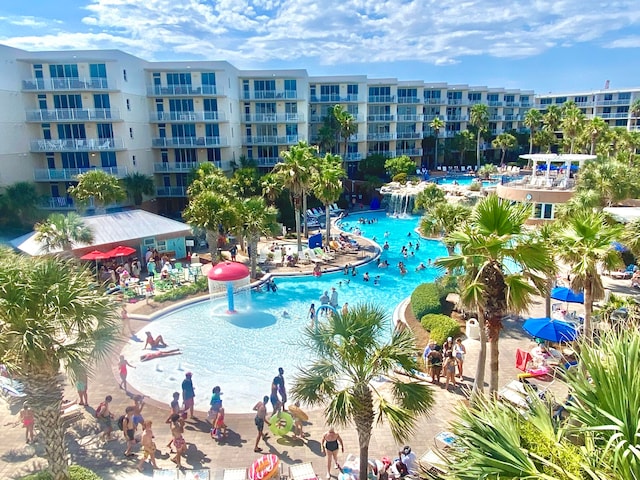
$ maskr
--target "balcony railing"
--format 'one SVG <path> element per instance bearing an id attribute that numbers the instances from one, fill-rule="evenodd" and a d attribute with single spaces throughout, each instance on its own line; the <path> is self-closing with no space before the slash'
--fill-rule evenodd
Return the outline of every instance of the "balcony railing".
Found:
<path id="1" fill-rule="evenodd" d="M 387 122 L 394 121 L 395 119 L 395 115 L 389 114 L 375 114 L 373 115 L 367 115 L 367 121 L 370 122 Z"/>
<path id="2" fill-rule="evenodd" d="M 348 162 L 362 161 L 363 157 L 362 153 L 356 152 L 349 152 L 344 156 L 344 160 Z"/>
<path id="3" fill-rule="evenodd" d="M 224 112 L 212 111 L 195 111 L 193 112 L 150 112 L 150 120 L 153 122 L 207 122 L 226 121 L 226 116 Z"/>
<path id="4" fill-rule="evenodd" d="M 147 85 L 147 94 L 151 96 L 186 96 L 209 95 L 222 95 L 224 92 L 222 88 L 216 85 L 205 85 L 195 86 L 191 84 L 179 85 L 163 85 Z"/>
<path id="5" fill-rule="evenodd" d="M 520 103 L 515 101 L 505 101 L 504 104 L 507 107 L 519 107 L 520 105 Z"/>
<path id="6" fill-rule="evenodd" d="M 464 115 L 447 115 L 446 117 L 446 121 L 468 121 L 468 116 Z"/>
<path id="7" fill-rule="evenodd" d="M 442 98 L 429 98 L 425 97 L 424 102 L 427 104 L 444 104 L 446 103 L 446 99 Z"/>
<path id="8" fill-rule="evenodd" d="M 203 162 L 162 162 L 158 163 L 154 163 L 154 173 L 185 173 L 189 172 L 193 169 L 199 167 Z"/>
<path id="9" fill-rule="evenodd" d="M 389 158 L 393 158 L 397 156 L 395 151 L 370 151 L 366 154 L 369 156 L 376 155 L 384 156 L 382 157 Z"/>
<path id="10" fill-rule="evenodd" d="M 152 147 L 157 148 L 194 148 L 217 147 L 223 147 L 228 146 L 227 141 L 227 137 L 215 136 L 211 136 L 207 137 L 157 137 L 152 139 Z"/>
<path id="11" fill-rule="evenodd" d="M 364 98 L 357 94 L 349 94 L 341 96 L 342 95 L 335 94 L 321 95 L 314 95 L 310 98 L 311 103 L 336 103 L 359 102 L 363 102 Z"/>
<path id="12" fill-rule="evenodd" d="M 396 138 L 400 140 L 403 139 L 419 139 L 423 138 L 423 136 L 422 132 L 397 132 L 396 134 Z"/>
<path id="13" fill-rule="evenodd" d="M 368 102 L 371 103 L 395 103 L 396 99 L 396 97 L 392 95 L 370 95 L 368 98 Z"/>
<path id="14" fill-rule="evenodd" d="M 468 100 L 467 99 L 457 98 L 448 98 L 447 100 L 447 104 L 450 105 L 466 105 L 468 104 Z"/>
<path id="15" fill-rule="evenodd" d="M 629 112 L 625 112 L 623 113 L 606 113 L 596 114 L 596 116 L 598 116 L 602 118 L 603 119 L 626 119 L 630 117 L 630 113 Z"/>
<path id="16" fill-rule="evenodd" d="M 241 97 L 245 100 L 253 100 L 276 99 L 299 99 L 303 97 L 295 90 L 255 90 L 248 92 L 242 92 Z"/>
<path id="17" fill-rule="evenodd" d="M 390 140 L 395 140 L 396 138 L 396 133 L 387 132 L 383 132 L 381 133 L 368 133 L 367 136 L 367 140 L 383 140 L 381 141 Z"/>
<path id="18" fill-rule="evenodd" d="M 519 115 L 505 115 L 504 118 L 505 121 L 520 121 L 522 117 Z"/>
<path id="19" fill-rule="evenodd" d="M 256 160 L 258 166 L 265 167 L 270 167 L 274 166 L 280 161 L 280 157 L 258 157 Z"/>
<path id="20" fill-rule="evenodd" d="M 404 155 L 409 156 L 422 156 L 423 154 L 423 150 L 419 148 L 415 148 L 413 149 L 401 149 L 396 151 L 397 155 L 400 156 Z"/>
<path id="21" fill-rule="evenodd" d="M 295 144 L 304 139 L 304 138 L 298 135 L 294 135 L 276 136 L 269 135 L 265 136 L 256 136 L 244 137 L 243 143 L 247 145 L 272 145 L 279 144 L 290 145 Z"/>
<path id="22" fill-rule="evenodd" d="M 493 107 L 499 107 L 503 106 L 503 102 L 501 101 L 489 101 L 488 104 L 488 106 Z"/>
<path id="23" fill-rule="evenodd" d="M 119 150 L 124 150 L 124 141 L 120 138 L 109 138 L 105 139 L 99 138 L 92 138 L 88 139 L 38 139 L 30 141 L 30 151 L 35 152 L 54 152 L 58 151 L 69 152 L 110 151 Z"/>
<path id="24" fill-rule="evenodd" d="M 72 199 L 67 197 L 43 197 L 39 203 L 39 208 L 47 210 L 75 210 L 76 207 Z"/>
<path id="25" fill-rule="evenodd" d="M 182 186 L 180 187 L 161 187 L 157 188 L 156 193 L 157 197 L 187 197 L 187 187 Z"/>
<path id="26" fill-rule="evenodd" d="M 501 121 L 503 120 L 503 116 L 499 115 L 490 115 L 489 118 L 490 121 Z"/>
<path id="27" fill-rule="evenodd" d="M 304 114 L 300 113 L 258 113 L 254 114 L 245 114 L 243 118 L 245 123 L 296 123 L 304 121 Z"/>
<path id="28" fill-rule="evenodd" d="M 422 99 L 416 96 L 417 97 L 402 96 L 398 96 L 398 103 L 401 104 L 413 104 L 422 103 Z"/>
<path id="29" fill-rule="evenodd" d="M 77 175 L 89 172 L 95 170 L 100 170 L 117 177 L 118 178 L 124 178 L 128 173 L 127 167 L 114 167 L 99 167 L 77 168 L 49 169 L 34 169 L 34 180 L 39 181 L 53 182 L 56 181 L 70 181 L 76 179 Z"/>
<path id="30" fill-rule="evenodd" d="M 400 122 L 420 122 L 424 121 L 424 115 L 420 114 L 398 114 L 397 117 L 397 121 Z"/>
<path id="31" fill-rule="evenodd" d="M 28 122 L 59 122 L 57 121 L 72 122 L 103 121 L 117 121 L 121 120 L 119 109 L 40 109 L 38 110 L 26 110 L 26 118 Z"/>
<path id="32" fill-rule="evenodd" d="M 84 78 L 70 77 L 68 78 L 41 78 L 22 80 L 22 90 L 33 91 L 64 90 L 116 90 L 115 82 L 109 81 L 105 78 Z"/>
<path id="33" fill-rule="evenodd" d="M 628 100 L 601 100 L 599 99 L 595 102 L 599 105 L 603 105 L 607 106 L 612 105 L 629 105 L 631 104 L 631 100 L 627 99 Z"/>

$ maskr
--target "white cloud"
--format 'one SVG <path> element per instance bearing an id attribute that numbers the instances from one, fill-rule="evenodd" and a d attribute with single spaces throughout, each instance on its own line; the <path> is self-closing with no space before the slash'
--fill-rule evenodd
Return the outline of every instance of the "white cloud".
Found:
<path id="1" fill-rule="evenodd" d="M 31 16 L 10 16 L 6 17 L 0 17 L 0 23 L 6 23 L 12 26 L 20 27 L 33 28 L 41 28 L 50 26 L 55 24 L 59 24 L 60 22 L 56 20 L 51 20 L 43 18 Z"/>
<path id="2" fill-rule="evenodd" d="M 3 41 L 13 46 L 30 49 L 75 48 L 120 48 L 149 59 L 204 58 L 226 59 L 239 66 L 252 65 L 257 68 L 261 63 L 276 60 L 294 62 L 332 64 L 366 62 L 417 61 L 438 65 L 458 63 L 463 56 L 488 55 L 504 58 L 520 58 L 537 55 L 550 48 L 590 42 L 613 48 L 634 48 L 640 46 L 640 36 L 624 36 L 623 32 L 640 27 L 640 11 L 635 0 L 510 0 L 506 1 L 484 0 L 332 0 L 153 0 L 90 0 L 84 11 L 80 30 L 61 25 L 61 31 L 41 36 L 26 35 L 7 38 Z"/>

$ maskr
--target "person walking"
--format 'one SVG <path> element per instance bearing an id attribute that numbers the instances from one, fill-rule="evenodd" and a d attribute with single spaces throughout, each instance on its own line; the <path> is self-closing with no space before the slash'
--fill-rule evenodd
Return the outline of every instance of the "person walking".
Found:
<path id="1" fill-rule="evenodd" d="M 192 380 L 192 372 L 188 372 L 185 374 L 185 378 L 182 383 L 183 407 L 183 412 L 189 412 L 190 418 L 194 419 L 194 405 L 195 391 Z"/>
<path id="2" fill-rule="evenodd" d="M 178 414 L 174 414 L 171 418 L 170 427 L 174 445 L 176 452 L 175 456 L 170 460 L 175 463 L 178 468 L 182 469 L 181 459 L 187 447 L 186 442 L 183 436 L 184 430 L 184 419 Z"/>
<path id="3" fill-rule="evenodd" d="M 122 333 L 124 334 L 128 331 L 130 336 L 133 336 L 135 333 L 132 328 L 126 307 L 127 306 L 123 304 L 121 310 L 121 315 L 123 327 L 122 329 Z"/>
<path id="4" fill-rule="evenodd" d="M 171 418 L 175 415 L 180 415 L 181 413 L 179 398 L 180 398 L 180 392 L 174 392 L 173 395 L 172 400 L 170 403 L 170 412 L 168 417 L 165 422 L 167 424 L 171 424 Z M 166 446 L 170 449 L 170 453 L 173 453 L 173 437 Z"/>
<path id="5" fill-rule="evenodd" d="M 282 408 L 282 403 L 278 397 L 278 393 L 280 386 L 281 380 L 279 376 L 275 376 L 273 380 L 271 388 L 271 393 L 269 399 L 272 405 L 273 409 L 272 416 L 280 412 Z"/>
<path id="6" fill-rule="evenodd" d="M 137 466 L 138 471 L 142 472 L 144 464 L 148 459 L 154 470 L 158 468 L 155 457 L 155 453 L 157 449 L 154 441 L 154 435 L 152 429 L 152 420 L 146 420 L 143 425 L 143 432 L 141 438 L 141 446 L 143 451 L 143 455 Z"/>
<path id="7" fill-rule="evenodd" d="M 454 388 L 457 386 L 455 378 L 456 366 L 457 363 L 452 351 L 448 351 L 445 356 L 443 367 L 445 375 L 445 389 L 449 390 L 449 384 L 452 383 Z"/>
<path id="8" fill-rule="evenodd" d="M 337 308 L 338 304 L 338 292 L 337 292 L 335 287 L 332 287 L 332 289 L 329 303 L 332 307 Z"/>
<path id="9" fill-rule="evenodd" d="M 136 368 L 136 367 L 132 365 L 125 359 L 123 355 L 120 355 L 118 367 L 121 380 L 120 388 L 125 390 L 127 393 L 127 376 L 128 374 L 127 367 Z"/>
<path id="10" fill-rule="evenodd" d="M 308 313 L 311 325 L 311 328 L 313 328 L 316 318 L 316 313 L 315 304 L 313 303 L 311 303 Z"/>
<path id="11" fill-rule="evenodd" d="M 88 387 L 88 380 L 86 371 L 82 370 L 82 371 L 78 373 L 76 380 L 76 388 L 79 398 L 78 405 L 89 406 L 88 399 L 88 395 L 87 391 Z"/>
<path id="12" fill-rule="evenodd" d="M 269 422 L 266 418 L 266 406 L 269 401 L 269 396 L 264 396 L 263 400 L 257 403 L 253 408 L 254 411 L 256 411 L 256 415 L 254 419 L 255 424 L 258 432 L 254 448 L 254 452 L 258 453 L 262 451 L 262 448 L 259 447 L 259 442 L 262 437 L 266 444 L 267 437 L 269 436 L 263 433 L 265 423 L 270 426 Z"/>
<path id="13" fill-rule="evenodd" d="M 280 379 L 280 383 L 278 385 L 278 394 L 279 392 L 282 407 L 282 411 L 286 411 L 285 405 L 287 400 L 287 394 L 285 384 L 284 375 L 284 371 L 282 367 L 279 367 L 278 371 L 279 373 L 278 378 Z"/>
<path id="14" fill-rule="evenodd" d="M 22 423 L 24 429 L 25 427 L 25 439 L 27 444 L 33 443 L 34 439 L 34 426 L 35 420 L 33 412 L 29 406 L 28 402 L 24 402 L 23 407 L 19 414 L 20 420 Z"/>
<path id="15" fill-rule="evenodd" d="M 133 418 L 135 410 L 135 406 L 128 406 L 125 410 L 125 416 L 123 420 L 122 425 L 127 447 L 124 454 L 127 457 L 133 456 L 135 455 L 132 451 L 133 446 L 136 444 L 135 438 L 135 434 L 136 426 Z"/>
<path id="16" fill-rule="evenodd" d="M 113 430 L 112 422 L 113 420 L 113 415 L 110 411 L 110 404 L 112 400 L 112 395 L 107 395 L 104 401 L 99 404 L 95 411 L 95 415 L 102 430 L 102 434 L 101 436 L 104 441 L 108 441 L 112 439 L 111 434 Z"/>
<path id="17" fill-rule="evenodd" d="M 456 359 L 458 371 L 458 377 L 463 380 L 463 370 L 464 360 L 466 353 L 466 348 L 462 342 L 461 338 L 456 338 L 456 342 L 455 342 L 453 350 L 455 359 Z"/>
<path id="18" fill-rule="evenodd" d="M 327 457 L 327 479 L 331 478 L 332 459 L 336 467 L 339 471 L 341 468 L 338 461 L 338 449 L 340 448 L 342 453 L 344 453 L 344 447 L 343 442 L 339 434 L 335 432 L 335 430 L 332 426 L 323 436 L 321 442 L 322 453 L 325 453 Z"/>

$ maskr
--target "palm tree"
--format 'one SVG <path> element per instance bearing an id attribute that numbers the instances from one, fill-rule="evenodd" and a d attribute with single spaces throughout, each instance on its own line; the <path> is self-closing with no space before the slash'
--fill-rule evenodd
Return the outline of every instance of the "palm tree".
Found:
<path id="1" fill-rule="evenodd" d="M 629 109 L 630 116 L 635 119 L 634 120 L 634 126 L 637 127 L 638 125 L 638 119 L 640 116 L 640 98 L 636 98 L 632 103 Z"/>
<path id="2" fill-rule="evenodd" d="M 542 122 L 542 114 L 539 110 L 535 109 L 531 109 L 527 111 L 524 120 L 524 124 L 529 130 L 529 143 L 530 145 L 529 154 L 533 154 L 534 136 Z"/>
<path id="3" fill-rule="evenodd" d="M 542 152 L 543 150 L 546 154 L 551 152 L 551 146 L 555 144 L 556 140 L 555 133 L 547 130 L 539 130 L 534 134 L 533 143 L 539 147 Z"/>
<path id="4" fill-rule="evenodd" d="M 435 145 L 434 166 L 434 170 L 437 170 L 438 164 L 438 139 L 439 131 L 444 128 L 445 124 L 443 120 L 436 116 L 429 124 L 430 128 L 433 130 L 435 138 Z"/>
<path id="5" fill-rule="evenodd" d="M 127 192 L 133 199 L 135 206 L 141 206 L 143 199 L 143 195 L 153 195 L 155 192 L 155 186 L 153 177 L 137 172 L 129 174 L 123 178 L 124 187 Z"/>
<path id="6" fill-rule="evenodd" d="M 268 206 L 262 197 L 250 197 L 242 200 L 238 207 L 239 213 L 238 218 L 242 223 L 241 227 L 248 238 L 249 246 L 252 255 L 250 256 L 251 274 L 252 279 L 256 277 L 258 244 L 260 235 L 268 235 L 275 229 L 276 223 L 277 209 L 272 206 Z"/>
<path id="7" fill-rule="evenodd" d="M 516 313 L 526 310 L 531 304 L 533 295 L 545 293 L 547 272 L 554 271 L 554 263 L 547 247 L 525 232 L 524 225 L 531 212 L 529 205 L 504 203 L 495 195 L 490 195 L 477 204 L 468 221 L 446 238 L 445 242 L 459 248 L 460 253 L 437 259 L 435 264 L 451 270 L 463 269 L 460 297 L 463 304 L 477 310 L 480 319 L 484 318 L 488 339 L 491 343 L 490 362 L 490 392 L 495 392 L 499 387 L 499 337 L 502 326 L 502 318 L 508 313 Z M 475 397 L 483 389 L 484 377 L 484 354 L 482 346 L 473 391 Z"/>
<path id="8" fill-rule="evenodd" d="M 347 155 L 349 138 L 358 132 L 358 126 L 355 117 L 350 112 L 340 105 L 334 105 L 332 112 L 339 125 L 339 130 L 340 136 L 344 142 L 343 159 L 345 159 Z"/>
<path id="9" fill-rule="evenodd" d="M 622 263 L 620 255 L 612 246 L 613 242 L 620 238 L 621 227 L 607 224 L 605 216 L 602 212 L 584 211 L 579 211 L 566 220 L 566 224 L 559 230 L 557 237 L 557 246 L 556 255 L 564 262 L 571 266 L 572 279 L 570 284 L 573 291 L 584 291 L 584 307 L 585 311 L 584 328 L 584 333 L 587 338 L 591 338 L 592 331 L 591 320 L 594 301 L 604 297 L 604 289 L 601 276 L 597 269 L 601 266 L 609 270 L 614 269 Z"/>
<path id="10" fill-rule="evenodd" d="M 126 199 L 126 193 L 115 176 L 107 173 L 105 171 L 96 169 L 79 175 L 77 177 L 78 182 L 76 186 L 69 187 L 68 192 L 75 201 L 82 205 L 87 205 L 93 199 L 96 205 L 96 210 L 103 209 L 106 205 Z"/>
<path id="11" fill-rule="evenodd" d="M 18 225 L 32 225 L 34 219 L 40 217 L 40 212 L 38 208 L 38 204 L 40 198 L 33 183 L 25 182 L 18 182 L 11 185 L 6 186 L 4 192 L 0 197 L 3 216 L 10 223 L 14 223 Z"/>
<path id="12" fill-rule="evenodd" d="M 262 192 L 263 195 L 271 205 L 273 205 L 282 192 L 282 187 L 278 179 L 274 174 L 268 173 L 263 176 L 261 180 Z"/>
<path id="13" fill-rule="evenodd" d="M 50 471 L 55 480 L 69 480 L 65 433 L 60 414 L 65 381 L 60 368 L 67 369 L 74 365 L 83 364 L 89 370 L 111 353 L 119 338 L 120 323 L 116 307 L 111 297 L 99 294 L 91 287 L 93 280 L 90 270 L 78 267 L 73 261 L 52 257 L 25 257 L 3 249 L 0 253 L 0 302 L 4 306 L 0 311 L 0 361 L 16 379 L 21 380 L 44 442 L 44 447 Z"/>
<path id="14" fill-rule="evenodd" d="M 89 227 L 85 224 L 83 218 L 74 212 L 71 212 L 66 215 L 58 213 L 53 213 L 42 223 L 38 223 L 33 227 L 36 233 L 35 240 L 43 244 L 43 252 L 53 252 L 61 250 L 69 255 L 75 245 L 83 244 L 87 245 L 92 243 L 94 238 L 93 233 Z"/>
<path id="15" fill-rule="evenodd" d="M 314 155 L 311 147 L 305 142 L 300 142 L 281 154 L 282 161 L 275 165 L 272 171 L 283 187 L 289 190 L 294 208 L 295 216 L 298 252 L 302 252 L 302 246 L 300 232 L 301 201 L 307 189 L 312 176 L 312 162 Z M 305 212 L 305 225 L 306 223 L 306 210 Z"/>
<path id="16" fill-rule="evenodd" d="M 471 208 L 460 203 L 450 203 L 445 201 L 431 205 L 426 211 L 420 222 L 420 233 L 425 236 L 429 237 L 438 236 L 446 236 L 462 226 L 462 225 L 469 217 L 471 213 Z M 452 244 L 445 242 L 446 247 L 449 255 L 453 255 L 455 246 Z"/>
<path id="17" fill-rule="evenodd" d="M 561 108 L 555 105 L 550 105 L 547 109 L 543 116 L 542 120 L 545 130 L 555 133 L 559 129 L 562 119 L 562 112 Z"/>
<path id="18" fill-rule="evenodd" d="M 590 154 L 594 155 L 596 151 L 596 147 L 599 139 L 605 136 L 609 128 L 608 123 L 599 117 L 595 117 L 589 121 L 586 127 L 586 131 L 587 131 L 589 135 L 590 145 Z"/>
<path id="19" fill-rule="evenodd" d="M 470 124 L 477 129 L 476 148 L 476 168 L 479 169 L 481 161 L 480 158 L 480 141 L 482 136 L 488 128 L 489 120 L 489 110 L 487 105 L 481 104 L 474 104 L 470 111 Z"/>
<path id="20" fill-rule="evenodd" d="M 569 141 L 570 147 L 569 153 L 573 155 L 574 151 L 575 142 L 579 135 L 584 125 L 585 119 L 584 115 L 580 109 L 576 105 L 572 105 L 564 109 L 564 113 L 561 125 L 563 132 L 563 138 Z"/>
<path id="21" fill-rule="evenodd" d="M 475 138 L 472 132 L 465 130 L 455 135 L 454 139 L 454 144 L 460 154 L 459 161 L 459 166 L 462 167 L 465 157 L 465 153 L 470 150 L 475 146 L 476 142 Z"/>
<path id="22" fill-rule="evenodd" d="M 492 142 L 492 147 L 501 149 L 501 165 L 504 165 L 504 161 L 507 149 L 508 150 L 514 149 L 517 145 L 517 140 L 515 136 L 507 132 L 503 132 L 496 137 Z"/>
<path id="23" fill-rule="evenodd" d="M 353 424 L 358 434 L 360 467 L 359 480 L 366 480 L 369 445 L 374 422 L 388 421 L 393 437 L 399 442 L 414 432 L 417 416 L 428 414 L 434 402 L 432 390 L 428 385 L 418 382 L 405 382 L 394 377 L 389 379 L 390 387 L 383 395 L 371 383 L 390 369 L 400 366 L 409 372 L 417 367 L 415 339 L 409 329 L 395 329 L 389 342 L 384 344 L 380 339 L 382 332 L 388 331 L 388 320 L 382 309 L 376 306 L 365 304 L 356 306 L 343 315 L 335 314 L 317 326 L 317 330 L 309 326 L 306 331 L 307 345 L 315 354 L 316 358 L 308 367 L 301 368 L 291 390 L 293 397 L 313 406 L 325 406 L 324 414 L 328 424 L 342 426 Z"/>
<path id="24" fill-rule="evenodd" d="M 322 202 L 325 207 L 326 237 L 327 243 L 331 238 L 330 205 L 339 199 L 343 191 L 342 180 L 345 176 L 345 172 L 341 165 L 342 161 L 340 156 L 330 154 L 326 154 L 320 162 L 315 170 L 312 182 L 314 195 Z"/>
<path id="25" fill-rule="evenodd" d="M 415 198 L 415 209 L 420 210 L 427 210 L 438 204 L 446 203 L 446 195 L 443 189 L 434 183 L 428 183 L 423 190 L 418 193 Z"/>

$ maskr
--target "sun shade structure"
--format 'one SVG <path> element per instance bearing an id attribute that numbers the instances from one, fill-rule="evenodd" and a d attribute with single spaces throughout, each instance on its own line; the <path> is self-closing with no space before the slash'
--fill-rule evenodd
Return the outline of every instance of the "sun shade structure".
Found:
<path id="1" fill-rule="evenodd" d="M 137 252 L 134 248 L 133 248 L 125 246 L 119 246 L 105 253 L 105 254 L 108 258 L 124 256 L 131 255 Z"/>
<path id="2" fill-rule="evenodd" d="M 207 276 L 209 280 L 217 281 L 226 283 L 228 304 L 228 313 L 235 313 L 233 283 L 235 281 L 247 278 L 250 274 L 249 268 L 244 264 L 237 262 L 227 262 L 229 261 L 216 264 L 209 272 Z"/>
<path id="3" fill-rule="evenodd" d="M 575 292 L 569 288 L 565 287 L 555 287 L 551 292 L 550 297 L 553 299 L 569 303 L 577 303 L 584 304 L 584 292 Z"/>
<path id="4" fill-rule="evenodd" d="M 541 318 L 531 318 L 525 321 L 522 328 L 528 333 L 534 337 L 553 342 L 567 342 L 575 340 L 578 336 L 578 332 L 573 324 L 555 320 L 547 317 Z"/>

